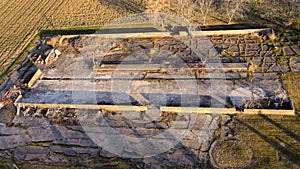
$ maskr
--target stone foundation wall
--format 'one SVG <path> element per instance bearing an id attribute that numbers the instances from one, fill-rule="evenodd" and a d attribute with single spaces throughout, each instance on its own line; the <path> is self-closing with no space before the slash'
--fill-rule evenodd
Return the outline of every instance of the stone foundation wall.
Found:
<path id="1" fill-rule="evenodd" d="M 13 119 L 11 126 L 1 123 L 0 126 L 0 159 L 7 161 L 24 162 L 32 164 L 39 164 L 65 166 L 78 166 L 101 167 L 118 165 L 118 163 L 106 161 L 116 156 L 94 143 L 89 136 L 80 125 L 64 126 L 53 124 L 46 118 L 23 117 L 17 116 Z M 175 166 L 190 166 L 209 165 L 209 158 L 208 151 L 215 138 L 214 132 L 219 129 L 219 124 L 221 120 L 221 116 L 215 115 L 198 115 L 197 120 L 190 130 L 188 130 L 185 138 L 176 146 L 167 152 L 151 157 L 136 159 L 125 158 L 129 165 L 133 165 L 134 167 L 153 168 L 164 166 L 174 167 Z M 133 132 L 125 121 L 120 121 L 121 116 L 111 115 L 110 126 L 123 132 L 121 134 L 129 136 Z M 150 123 L 143 126 L 133 126 L 138 127 L 139 131 L 147 137 L 147 133 L 153 133 L 161 130 L 154 123 Z M 168 129 L 167 124 L 165 127 L 164 131 Z M 190 125 L 186 121 L 187 126 Z"/>

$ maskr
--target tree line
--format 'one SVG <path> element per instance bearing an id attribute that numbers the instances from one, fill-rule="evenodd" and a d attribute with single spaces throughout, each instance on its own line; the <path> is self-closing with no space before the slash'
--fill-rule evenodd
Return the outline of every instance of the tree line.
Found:
<path id="1" fill-rule="evenodd" d="M 203 25 L 206 25 L 212 18 L 216 20 L 220 20 L 229 24 L 236 22 L 245 21 L 252 18 L 257 18 L 278 24 L 288 26 L 292 24 L 298 17 L 299 20 L 300 10 L 300 0 L 171 0 L 149 0 L 145 1 L 146 7 L 146 11 L 151 12 L 149 13 L 162 12 L 167 13 L 184 17 L 192 21 L 198 22 Z"/>

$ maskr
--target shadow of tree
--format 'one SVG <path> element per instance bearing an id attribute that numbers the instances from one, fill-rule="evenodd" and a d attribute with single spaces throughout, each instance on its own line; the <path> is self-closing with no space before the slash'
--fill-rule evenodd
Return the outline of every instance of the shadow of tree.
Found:
<path id="1" fill-rule="evenodd" d="M 247 9 L 249 10 L 245 10 L 245 16 L 247 16 L 248 20 L 252 22 L 257 23 L 259 19 L 259 22 L 263 22 L 258 24 L 269 23 L 275 25 L 280 25 L 282 24 L 277 21 L 273 19 L 269 19 L 265 17 L 263 17 L 262 18 L 261 13 L 257 12 L 253 12 L 253 10 L 251 9 Z"/>
<path id="2" fill-rule="evenodd" d="M 296 134 L 285 127 L 276 122 L 268 117 L 268 116 L 262 114 L 258 115 L 260 116 L 264 119 L 272 124 L 276 127 L 283 131 L 284 133 L 293 138 L 300 144 L 300 136 L 296 135 Z"/>
<path id="3" fill-rule="evenodd" d="M 300 157 L 300 153 L 295 153 L 297 152 L 292 151 L 286 147 L 284 146 L 283 146 L 275 140 L 265 135 L 259 131 L 254 127 L 238 119 L 236 119 L 238 123 L 243 125 L 247 128 L 249 129 L 256 134 L 266 142 L 269 144 L 276 150 L 284 157 L 288 160 L 292 162 L 298 166 L 299 167 L 300 167 L 300 163 L 299 159 Z"/>

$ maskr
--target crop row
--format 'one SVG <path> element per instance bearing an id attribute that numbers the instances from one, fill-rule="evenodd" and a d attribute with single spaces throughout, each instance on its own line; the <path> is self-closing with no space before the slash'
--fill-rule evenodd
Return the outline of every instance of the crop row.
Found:
<path id="1" fill-rule="evenodd" d="M 89 26 L 102 25 L 115 19 L 120 17 L 131 13 L 129 9 L 126 11 L 128 5 L 130 1 L 135 1 L 133 0 L 126 0 L 128 2 L 126 4 L 125 0 L 120 0 L 107 1 L 103 2 L 95 0 L 65 0 L 59 8 L 56 9 L 50 17 L 52 23 L 55 28 L 67 27 L 82 26 Z M 129 6 L 132 7 L 132 5 Z"/>
<path id="2" fill-rule="evenodd" d="M 0 3 L 0 30 L 1 34 L 0 39 L 0 74 L 2 74 L 15 59 L 37 32 L 42 29 L 55 29 L 68 27 L 87 26 L 95 26 L 102 25 L 115 19 L 134 12 L 138 11 L 142 12 L 144 9 L 144 1 L 140 0 L 13 0 L 15 1 L 2 0 Z"/>
<path id="3" fill-rule="evenodd" d="M 50 0 L 34 0 L 20 1 L 10 1 L 0 8 L 3 14 L 0 18 L 1 23 L 0 30 L 3 35 L 0 38 L 0 43 L 1 47 L 0 52 L 0 72 L 5 71 L 10 64 L 14 61 L 25 46 L 32 38 L 37 32 L 40 29 L 44 26 L 46 20 L 45 15 L 49 13 L 53 7 L 59 5 L 61 0 L 52 1 Z"/>

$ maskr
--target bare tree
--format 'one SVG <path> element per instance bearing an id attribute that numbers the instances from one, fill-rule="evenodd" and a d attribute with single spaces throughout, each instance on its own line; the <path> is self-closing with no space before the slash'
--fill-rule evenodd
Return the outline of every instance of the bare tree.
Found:
<path id="1" fill-rule="evenodd" d="M 177 1 L 172 3 L 173 7 L 174 6 L 173 8 L 177 15 L 187 19 L 190 20 L 192 16 L 192 13 L 195 11 L 196 1 L 192 0 L 177 0 Z"/>
<path id="2" fill-rule="evenodd" d="M 291 25 L 294 19 L 300 14 L 299 10 L 300 6 L 300 0 L 277 0 L 279 5 L 279 13 L 283 15 L 286 21 L 286 25 Z"/>
<path id="3" fill-rule="evenodd" d="M 176 7 L 176 13 L 182 17 L 184 17 L 184 12 L 185 4 L 185 0 L 177 0 L 177 3 L 173 5 L 177 6 Z"/>
<path id="4" fill-rule="evenodd" d="M 207 24 L 206 23 L 207 18 L 209 14 L 209 13 L 211 10 L 212 5 L 215 0 L 196 0 L 197 5 L 199 6 L 199 10 L 202 16 L 203 20 L 203 25 Z"/>
<path id="5" fill-rule="evenodd" d="M 300 0 L 265 0 L 263 1 L 258 3 L 257 6 L 256 6 L 259 11 L 259 13 L 261 17 L 280 24 L 285 23 L 285 25 L 290 25 L 293 21 L 295 18 L 300 16 L 300 9 L 299 11 L 300 5 Z"/>
<path id="6" fill-rule="evenodd" d="M 164 19 L 160 20 L 159 19 L 159 12 L 162 12 L 167 11 L 171 8 L 170 7 L 171 4 L 169 0 L 148 0 L 146 6 L 147 10 L 145 11 L 147 11 L 152 14 L 153 14 L 152 17 L 153 22 L 157 24 L 160 24 L 160 26 L 164 27 Z"/>
<path id="7" fill-rule="evenodd" d="M 244 2 L 246 1 L 244 0 L 223 0 L 221 4 L 222 4 L 221 7 L 223 11 L 225 11 L 227 23 L 230 24 L 231 24 L 232 21 L 236 16 L 241 14 Z"/>
<path id="8" fill-rule="evenodd" d="M 168 0 L 148 0 L 146 6 L 147 11 L 151 13 L 162 12 L 169 9 L 167 8 L 170 8 L 170 1 Z"/>

